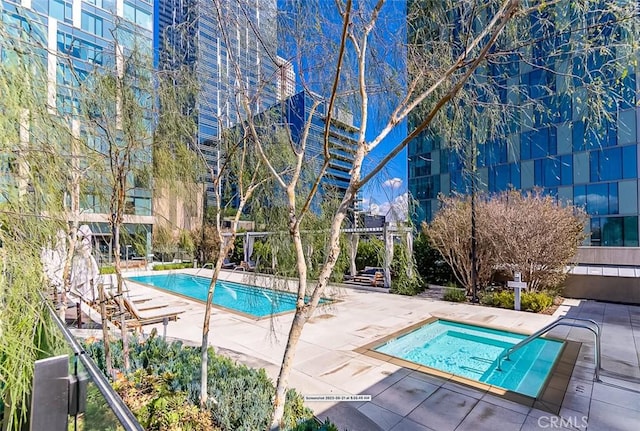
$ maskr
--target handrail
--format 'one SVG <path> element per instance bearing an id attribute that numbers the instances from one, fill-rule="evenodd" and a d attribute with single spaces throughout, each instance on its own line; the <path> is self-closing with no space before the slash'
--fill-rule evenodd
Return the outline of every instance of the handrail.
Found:
<path id="1" fill-rule="evenodd" d="M 522 340 L 518 343 L 506 349 L 497 357 L 497 370 L 501 371 L 502 359 L 510 360 L 509 356 L 513 353 L 541 336 L 557 326 L 568 326 L 586 329 L 593 333 L 595 338 L 595 374 L 594 381 L 600 381 L 601 359 L 601 345 L 600 341 L 601 335 L 600 326 L 593 319 L 589 319 L 570 317 L 560 317 L 560 318 L 544 327 Z M 570 320 L 589 323 L 593 324 L 595 327 L 584 324 L 573 322 L 567 322 L 564 320 Z"/>
<path id="2" fill-rule="evenodd" d="M 92 359 L 87 355 L 85 350 L 69 331 L 59 317 L 52 308 L 50 304 L 41 293 L 41 297 L 47 308 L 53 320 L 61 332 L 76 356 L 92 379 L 98 389 L 124 429 L 128 431 L 143 431 L 143 429 L 131 411 L 121 398 L 113 389 L 103 374 Z"/>
<path id="3" fill-rule="evenodd" d="M 206 269 L 207 266 L 211 266 L 212 271 L 214 268 L 214 264 L 210 262 L 207 263 L 203 264 L 198 270 L 195 274 L 193 274 L 194 277 L 198 275 L 199 274 L 201 270 Z"/>

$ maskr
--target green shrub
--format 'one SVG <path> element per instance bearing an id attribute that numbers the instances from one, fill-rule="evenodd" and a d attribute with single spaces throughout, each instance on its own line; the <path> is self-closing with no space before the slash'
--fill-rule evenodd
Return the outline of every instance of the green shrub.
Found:
<path id="1" fill-rule="evenodd" d="M 113 266 L 104 266 L 100 268 L 100 274 L 106 275 L 111 274 L 115 274 L 115 267 Z"/>
<path id="2" fill-rule="evenodd" d="M 384 243 L 376 238 L 370 238 L 367 240 L 362 240 L 358 242 L 358 247 L 355 261 L 357 270 L 362 270 L 367 266 L 374 267 L 378 267 L 382 266 L 384 259 Z"/>
<path id="3" fill-rule="evenodd" d="M 275 394 L 275 387 L 263 369 L 257 370 L 236 363 L 230 359 L 215 354 L 211 348 L 209 352 L 208 387 L 210 401 L 207 408 L 215 425 L 224 431 L 234 431 L 267 429 L 273 410 L 272 401 Z M 163 379 L 155 381 L 158 386 L 166 385 L 167 392 L 180 393 L 183 398 L 193 405 L 198 405 L 200 396 L 200 348 L 183 346 L 181 342 L 167 343 L 159 337 L 152 336 L 142 343 L 132 338 L 130 345 L 130 354 L 131 374 L 142 369 L 148 376 L 159 376 Z M 291 389 L 287 394 L 284 419 L 288 429 L 312 417 L 311 411 L 305 407 L 301 396 Z M 105 375 L 104 343 L 100 340 L 93 342 L 85 342 L 85 348 Z M 122 369 L 122 341 L 111 342 L 113 367 Z M 182 408 L 183 405 L 169 396 L 172 405 Z M 126 379 L 135 379 L 139 377 L 128 375 Z M 146 415 L 147 410 L 139 410 Z M 159 403 L 170 402 L 166 400 Z"/>
<path id="4" fill-rule="evenodd" d="M 464 289 L 448 287 L 445 291 L 443 295 L 443 300 L 453 302 L 465 302 L 467 299 L 466 294 Z"/>
<path id="5" fill-rule="evenodd" d="M 153 266 L 153 270 L 157 271 L 164 270 L 174 270 L 188 268 L 193 268 L 193 263 L 189 262 L 184 262 L 180 263 L 175 263 L 157 264 Z"/>
<path id="6" fill-rule="evenodd" d="M 514 307 L 514 294 L 512 291 L 504 290 L 503 291 L 491 292 L 487 292 L 480 298 L 480 302 L 485 305 L 502 308 L 513 309 Z"/>
<path id="7" fill-rule="evenodd" d="M 303 422 L 299 424 L 294 428 L 291 429 L 291 431 L 339 431 L 337 427 L 327 418 L 324 423 L 318 424 L 315 419 L 310 419 Z"/>
<path id="8" fill-rule="evenodd" d="M 455 274 L 449 265 L 444 259 L 438 250 L 433 247 L 427 235 L 421 232 L 416 238 L 413 244 L 413 252 L 417 269 L 420 275 L 426 283 L 447 286 L 455 280 Z"/>
<path id="9" fill-rule="evenodd" d="M 221 429 L 214 426 L 210 412 L 201 409 L 189 400 L 185 393 L 173 390 L 170 385 L 170 375 L 167 373 L 162 376 L 151 374 L 143 369 L 139 369 L 125 378 L 120 379 L 113 384 L 114 388 L 129 407 L 145 430 L 172 430 L 215 431 Z"/>
<path id="10" fill-rule="evenodd" d="M 553 303 L 554 296 L 546 292 L 543 291 L 539 292 L 524 292 L 521 296 L 521 309 L 525 311 L 529 311 L 537 313 L 541 312 L 550 307 Z"/>
<path id="11" fill-rule="evenodd" d="M 553 303 L 554 296 L 547 292 L 522 292 L 521 297 L 521 310 L 539 313 L 540 312 L 551 306 Z M 514 309 L 515 295 L 513 291 L 503 290 L 504 291 L 492 292 L 487 292 L 480 298 L 480 302 L 484 305 L 510 309 Z"/>

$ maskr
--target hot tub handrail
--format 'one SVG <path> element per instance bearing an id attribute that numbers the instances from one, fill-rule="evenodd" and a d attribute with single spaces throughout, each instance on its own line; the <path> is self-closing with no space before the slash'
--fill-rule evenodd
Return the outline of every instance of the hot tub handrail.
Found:
<path id="1" fill-rule="evenodd" d="M 504 359 L 509 360 L 509 356 L 535 339 L 540 337 L 554 328 L 558 326 L 568 326 L 586 329 L 592 332 L 595 338 L 595 381 L 600 381 L 601 357 L 600 358 L 601 348 L 601 342 L 600 344 L 601 333 L 599 324 L 592 319 L 588 319 L 571 317 L 561 317 L 549 324 L 507 349 L 498 356 L 497 361 L 497 370 L 501 370 L 501 364 Z M 595 325 L 591 326 L 578 322 L 585 322 Z M 575 322 L 569 322 L 566 320 L 572 320 Z"/>

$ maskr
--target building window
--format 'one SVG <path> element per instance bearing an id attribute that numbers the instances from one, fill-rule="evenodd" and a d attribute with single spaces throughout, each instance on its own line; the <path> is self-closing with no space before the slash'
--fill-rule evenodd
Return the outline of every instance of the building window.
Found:
<path id="1" fill-rule="evenodd" d="M 71 23 L 73 18 L 72 13 L 72 3 L 68 3 L 63 0 L 51 0 L 49 6 L 49 15 L 54 18 L 58 19 L 60 21 Z"/>
<path id="2" fill-rule="evenodd" d="M 594 182 L 636 178 L 637 174 L 637 166 L 636 145 L 619 148 L 615 148 L 603 149 L 590 152 L 590 181 Z"/>
<path id="3" fill-rule="evenodd" d="M 103 37 L 103 19 L 96 16 L 88 13 L 82 10 L 81 17 L 81 28 L 89 33 L 94 34 L 98 36 Z"/>
<path id="4" fill-rule="evenodd" d="M 148 30 L 152 30 L 152 24 L 151 13 L 142 10 L 138 8 L 134 5 L 128 2 L 124 2 L 124 18 Z"/>
<path id="5" fill-rule="evenodd" d="M 584 207 L 589 215 L 597 215 L 618 214 L 619 210 L 618 187 L 618 183 L 612 182 L 613 183 L 591 184 L 584 186 L 574 186 L 574 204 L 579 207 Z"/>
<path id="6" fill-rule="evenodd" d="M 592 218 L 590 223 L 591 231 L 591 245 L 596 246 L 638 246 L 638 216 L 632 216 L 630 217 L 604 217 Z"/>

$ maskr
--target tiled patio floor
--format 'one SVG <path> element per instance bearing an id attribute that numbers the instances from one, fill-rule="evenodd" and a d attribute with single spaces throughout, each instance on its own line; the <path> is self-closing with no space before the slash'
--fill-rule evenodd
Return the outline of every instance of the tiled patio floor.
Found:
<path id="1" fill-rule="evenodd" d="M 341 300 L 319 310 L 303 330 L 290 380 L 291 386 L 308 395 L 327 394 L 339 395 L 364 394 L 373 396 L 371 402 L 309 403 L 321 419 L 328 416 L 343 430 L 358 431 L 459 430 L 521 431 L 551 429 L 585 429 L 596 431 L 623 430 L 640 431 L 640 307 L 590 301 L 568 300 L 551 316 L 439 301 L 431 299 L 390 295 L 383 291 L 332 288 L 332 292 Z M 561 315 L 593 319 L 602 326 L 602 382 L 594 382 L 593 335 L 582 329 L 561 327 L 554 329 L 549 335 L 582 343 L 558 416 L 499 397 L 491 393 L 401 367 L 385 361 L 356 353 L 354 349 L 432 316 L 531 333 L 551 322 Z M 291 314 L 263 320 L 254 320 L 228 312 L 216 310 L 212 318 L 211 344 L 247 365 L 264 367 L 270 376 L 275 379 L 286 340 Z M 204 305 L 144 287 L 131 285 L 136 292 L 187 310 L 178 321 L 168 324 L 168 335 L 196 343 L 200 342 Z M 224 278 L 240 281 L 247 275 L 225 271 Z"/>

